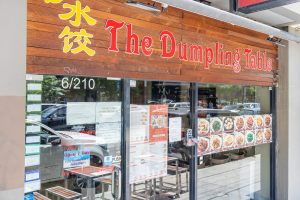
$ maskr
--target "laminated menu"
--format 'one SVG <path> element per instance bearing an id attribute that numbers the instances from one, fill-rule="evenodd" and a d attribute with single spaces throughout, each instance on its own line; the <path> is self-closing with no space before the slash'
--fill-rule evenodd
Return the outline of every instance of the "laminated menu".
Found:
<path id="1" fill-rule="evenodd" d="M 211 153 L 215 153 L 220 152 L 222 151 L 223 139 L 222 135 L 211 135 L 210 140 L 210 147 Z"/>
<path id="2" fill-rule="evenodd" d="M 272 128 L 272 115 L 266 114 L 267 115 L 263 115 L 264 121 L 264 127 L 267 128 Z"/>
<path id="3" fill-rule="evenodd" d="M 245 130 L 253 130 L 255 129 L 254 116 L 252 115 L 247 115 L 244 117 L 245 121 Z"/>
<path id="4" fill-rule="evenodd" d="M 234 118 L 229 116 L 227 117 L 223 117 L 223 120 L 224 132 L 234 132 Z"/>
<path id="5" fill-rule="evenodd" d="M 255 128 L 257 129 L 264 128 L 264 120 L 262 115 L 255 115 Z"/>
<path id="6" fill-rule="evenodd" d="M 217 117 L 212 117 L 214 118 L 210 118 L 210 133 L 213 134 L 222 134 L 223 130 L 223 120 L 221 118 Z"/>
<path id="7" fill-rule="evenodd" d="M 198 118 L 198 135 L 201 136 L 208 136 L 210 133 L 210 120 L 205 118 Z"/>
<path id="8" fill-rule="evenodd" d="M 245 147 L 245 136 L 244 132 L 235 132 L 235 148 L 241 148 Z"/>
<path id="9" fill-rule="evenodd" d="M 245 131 L 245 138 L 246 146 L 254 146 L 255 142 L 255 132 L 253 131 Z"/>
<path id="10" fill-rule="evenodd" d="M 224 133 L 223 136 L 223 144 L 222 151 L 228 151 L 234 149 L 235 143 L 235 134 L 233 133 Z"/>
<path id="11" fill-rule="evenodd" d="M 263 143 L 268 143 L 272 142 L 272 129 L 268 128 L 265 128 L 264 130 L 263 139 Z"/>
<path id="12" fill-rule="evenodd" d="M 257 145 L 258 144 L 262 144 L 263 142 L 263 133 L 264 135 L 263 129 L 256 129 L 255 132 L 255 144 Z"/>
<path id="13" fill-rule="evenodd" d="M 198 154 L 201 156 L 206 155 L 210 153 L 210 137 L 198 137 Z"/>
<path id="14" fill-rule="evenodd" d="M 240 132 L 238 131 L 244 131 L 245 127 L 245 123 L 244 116 L 238 116 L 234 118 L 235 120 L 235 131 L 236 131 Z"/>

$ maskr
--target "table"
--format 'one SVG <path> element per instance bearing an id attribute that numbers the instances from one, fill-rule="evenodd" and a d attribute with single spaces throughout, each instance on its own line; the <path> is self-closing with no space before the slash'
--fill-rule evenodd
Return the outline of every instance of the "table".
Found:
<path id="1" fill-rule="evenodd" d="M 73 168 L 65 169 L 63 170 L 67 173 L 76 175 L 87 179 L 87 200 L 95 200 L 95 192 L 94 179 L 97 178 L 104 176 L 110 175 L 113 173 L 114 167 L 115 166 L 99 167 L 91 166 L 87 166 L 85 167 Z M 66 178 L 65 180 L 65 187 L 68 188 Z"/>

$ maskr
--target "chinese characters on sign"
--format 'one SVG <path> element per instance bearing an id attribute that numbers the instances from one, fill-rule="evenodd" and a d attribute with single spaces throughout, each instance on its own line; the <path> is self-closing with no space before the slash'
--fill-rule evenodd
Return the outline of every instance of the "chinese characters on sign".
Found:
<path id="1" fill-rule="evenodd" d="M 63 30 L 59 36 L 59 39 L 64 39 L 63 41 L 64 45 L 63 50 L 64 53 L 68 53 L 70 52 L 74 54 L 81 53 L 79 52 L 84 52 L 88 55 L 90 56 L 94 56 L 95 55 L 95 51 L 87 46 L 92 44 L 91 43 L 90 39 L 93 38 L 93 34 L 87 33 L 88 32 L 84 29 L 80 29 L 79 33 L 78 31 L 72 32 L 70 27 L 66 26 Z M 77 0 L 75 5 L 73 5 L 66 3 L 62 4 L 64 9 L 68 9 L 71 10 L 67 13 L 61 14 L 59 14 L 59 18 L 62 20 L 69 20 L 70 24 L 75 27 L 79 27 L 81 25 L 82 19 L 82 17 L 86 21 L 88 25 L 93 26 L 98 22 L 87 14 L 90 12 L 90 7 L 86 6 L 82 8 L 81 2 Z M 45 3 L 50 3 L 57 4 L 62 2 L 62 0 L 45 0 Z M 71 19 L 74 18 L 74 20 Z M 76 43 L 76 45 L 73 44 Z"/>

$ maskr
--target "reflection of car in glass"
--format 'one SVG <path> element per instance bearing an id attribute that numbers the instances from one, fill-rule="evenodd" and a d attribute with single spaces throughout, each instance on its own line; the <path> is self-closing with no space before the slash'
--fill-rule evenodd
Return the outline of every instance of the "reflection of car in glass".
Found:
<path id="1" fill-rule="evenodd" d="M 245 103 L 243 104 L 245 108 L 245 109 L 253 111 L 253 114 L 260 114 L 261 109 L 260 107 L 260 103 Z"/>
<path id="2" fill-rule="evenodd" d="M 41 123 L 30 120 L 26 120 L 26 123 L 30 125 L 36 125 L 41 127 L 41 132 L 38 134 L 41 136 L 40 157 L 40 164 L 41 178 L 42 182 L 47 182 L 52 181 L 59 180 L 63 179 L 62 173 L 63 167 L 64 153 L 63 146 L 87 146 L 90 152 L 91 160 L 91 165 L 102 166 L 103 162 L 105 156 L 109 156 L 109 152 L 105 148 L 100 145 L 106 142 L 101 138 L 94 136 L 76 132 L 62 131 L 57 131 Z"/>

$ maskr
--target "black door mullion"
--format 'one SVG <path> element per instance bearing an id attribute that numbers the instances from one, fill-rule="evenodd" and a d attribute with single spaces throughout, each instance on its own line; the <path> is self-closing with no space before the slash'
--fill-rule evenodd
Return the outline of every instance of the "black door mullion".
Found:
<path id="1" fill-rule="evenodd" d="M 123 79 L 122 82 L 122 122 L 121 143 L 121 199 L 124 200 L 130 200 L 130 194 L 129 175 L 129 156 L 130 148 L 129 150 L 130 134 L 130 80 L 128 79 Z"/>
<path id="2" fill-rule="evenodd" d="M 198 132 L 197 134 L 198 114 L 198 84 L 196 83 L 191 83 L 190 86 L 190 120 L 191 124 L 190 127 L 192 130 L 192 134 L 193 138 L 197 138 Z M 195 144 L 195 145 L 191 147 L 191 157 L 189 165 L 190 167 L 190 176 L 189 180 L 190 184 L 190 200 L 197 200 L 197 155 L 197 144 Z"/>

